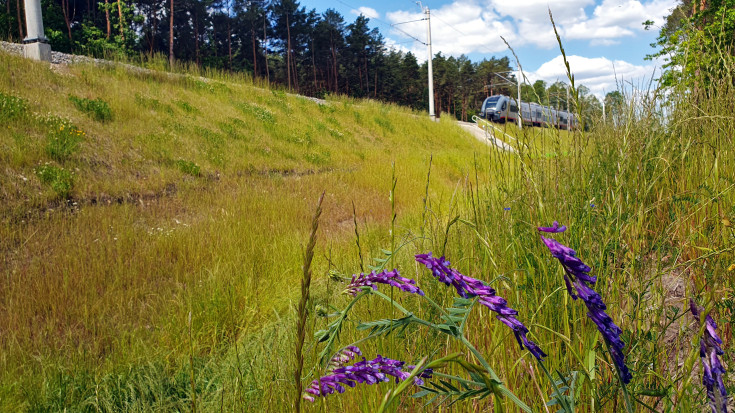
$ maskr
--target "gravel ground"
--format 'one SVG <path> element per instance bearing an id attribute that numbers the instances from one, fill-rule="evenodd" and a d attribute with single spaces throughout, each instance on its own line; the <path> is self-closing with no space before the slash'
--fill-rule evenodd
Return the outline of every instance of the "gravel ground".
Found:
<path id="1" fill-rule="evenodd" d="M 53 51 L 51 53 L 51 64 L 65 64 L 85 62 L 93 62 L 101 64 L 109 64 L 111 63 L 100 59 L 96 59 L 84 56 L 74 55 Z M 0 49 L 8 53 L 23 56 L 23 46 L 22 44 L 0 41 Z"/>

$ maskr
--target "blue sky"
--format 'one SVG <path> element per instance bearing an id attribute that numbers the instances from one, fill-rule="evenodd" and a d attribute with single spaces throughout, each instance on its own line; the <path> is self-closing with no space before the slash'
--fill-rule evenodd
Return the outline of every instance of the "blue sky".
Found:
<path id="1" fill-rule="evenodd" d="M 645 61 L 645 56 L 654 52 L 650 44 L 655 42 L 660 27 L 678 0 L 559 0 L 550 2 L 546 0 L 423 0 L 422 5 L 431 9 L 432 52 L 455 56 L 466 54 L 475 62 L 484 58 L 508 56 L 514 60 L 499 36 L 504 36 L 517 53 L 526 75 L 531 81 L 541 79 L 551 83 L 557 80 L 566 81 L 565 71 L 548 14 L 550 7 L 560 33 L 576 82 L 587 85 L 598 97 L 623 85 L 643 87 L 659 73 L 662 61 Z M 426 46 L 412 39 L 390 25 L 424 18 L 421 10 L 414 0 L 301 0 L 301 6 L 322 12 L 329 8 L 338 10 L 349 24 L 361 13 L 371 19 L 371 25 L 379 29 L 389 46 L 416 54 L 420 61 L 426 59 Z M 426 39 L 426 21 L 398 25 L 400 29 L 423 41 Z M 642 22 L 652 20 L 657 25 L 645 32 Z"/>

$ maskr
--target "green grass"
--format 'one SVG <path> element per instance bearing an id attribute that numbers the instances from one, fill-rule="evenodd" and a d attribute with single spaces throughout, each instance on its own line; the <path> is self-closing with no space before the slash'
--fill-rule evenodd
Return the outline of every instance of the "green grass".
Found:
<path id="1" fill-rule="evenodd" d="M 603 344 L 581 303 L 566 296 L 561 268 L 540 241 L 535 227 L 557 220 L 570 228 L 555 238 L 572 247 L 600 279 L 596 288 L 624 333 L 627 360 L 635 376 L 628 390 L 643 403 L 665 410 L 696 411 L 706 404 L 698 369 L 696 331 L 684 314 L 689 296 L 709 304 L 725 341 L 725 365 L 732 366 L 733 278 L 735 156 L 732 152 L 733 82 L 714 85 L 696 105 L 675 92 L 666 112 L 641 92 L 629 93 L 635 104 L 621 124 L 599 124 L 587 133 L 507 126 L 516 154 L 501 152 L 477 142 L 446 118 L 437 123 L 401 107 L 332 96 L 324 105 L 261 86 L 249 79 L 225 74 L 139 72 L 119 67 L 69 66 L 60 74 L 43 65 L 4 55 L 0 63 L 0 100 L 15 108 L 0 127 L 0 211 L 0 269 L 0 411 L 183 411 L 195 407 L 201 411 L 291 411 L 293 404 L 293 359 L 301 267 L 317 198 L 326 190 L 313 261 L 304 358 L 304 386 L 323 372 L 314 367 L 320 347 L 312 335 L 332 320 L 317 316 L 316 306 L 338 310 L 350 301 L 328 274 L 332 270 L 348 276 L 386 256 L 381 250 L 399 246 L 392 263 L 440 303 L 450 304 L 454 293 L 416 265 L 412 255 L 422 252 L 444 253 L 460 272 L 493 283 L 547 354 L 549 372 L 579 373 L 577 405 L 587 411 L 617 412 L 622 410 L 622 397 Z M 483 307 L 472 312 L 467 335 L 504 382 L 522 400 L 540 412 L 554 390 L 525 350 L 520 350 L 509 330 Z M 360 343 L 368 359 L 378 354 L 414 362 L 429 354 L 435 359 L 463 349 L 432 332 L 412 326 L 398 336 Z M 358 387 L 303 407 L 308 411 L 376 411 L 391 384 Z M 392 316 L 386 303 L 368 298 L 357 305 L 339 339 L 342 346 L 365 336 L 354 328 L 357 322 Z M 88 90 L 110 98 L 111 120 L 99 122 L 76 109 L 66 96 L 88 96 Z M 427 319 L 439 319 L 425 301 L 393 291 L 401 305 Z M 80 132 L 79 138 L 49 151 L 49 142 L 62 120 Z M 40 169 L 73 171 L 73 184 L 63 193 L 53 187 L 62 174 L 38 173 Z M 455 404 L 455 411 L 491 410 L 494 402 L 491 398 Z M 397 410 L 416 411 L 427 401 L 405 397 Z"/>

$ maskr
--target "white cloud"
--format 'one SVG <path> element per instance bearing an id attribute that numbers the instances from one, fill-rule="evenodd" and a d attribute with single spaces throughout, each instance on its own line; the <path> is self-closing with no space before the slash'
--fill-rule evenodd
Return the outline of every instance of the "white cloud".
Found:
<path id="1" fill-rule="evenodd" d="M 455 56 L 474 52 L 492 54 L 507 50 L 500 38 L 502 35 L 513 47 L 534 46 L 546 49 L 558 47 L 549 16 L 549 8 L 563 40 L 586 40 L 593 46 L 609 46 L 626 41 L 643 32 L 642 21 L 653 20 L 656 25 L 661 25 L 678 0 L 603 0 L 597 6 L 595 0 L 483 0 L 455 0 L 431 12 L 433 51 Z M 410 39 L 402 31 L 422 41 L 426 41 L 426 25 L 423 20 L 399 25 L 390 32 L 397 43 Z M 417 8 L 410 11 L 401 10 L 386 13 L 387 19 L 394 24 L 423 19 L 423 13 Z M 415 43 L 407 47 L 423 61 L 426 57 L 425 46 Z"/>
<path id="2" fill-rule="evenodd" d="M 368 7 L 363 6 L 356 9 L 351 10 L 351 13 L 356 15 L 360 15 L 361 14 L 368 18 L 375 19 L 380 18 L 380 15 L 375 9 Z"/>
<path id="3" fill-rule="evenodd" d="M 594 9 L 592 18 L 568 25 L 563 28 L 564 36 L 569 39 L 590 39 L 597 42 L 625 37 L 632 37 L 643 30 L 642 21 L 651 20 L 657 25 L 661 25 L 676 3 L 676 0 L 654 0 L 644 4 L 638 0 L 605 0 Z"/>
<path id="4" fill-rule="evenodd" d="M 485 10 L 473 1 L 458 0 L 450 4 L 447 4 L 435 10 L 431 10 L 432 53 L 442 52 L 442 54 L 455 56 L 476 52 L 487 54 L 492 54 L 507 50 L 499 36 L 503 36 L 511 43 L 517 38 L 516 33 L 511 23 L 500 19 L 498 15 L 491 10 Z M 426 42 L 427 36 L 426 22 L 422 20 L 425 16 L 418 8 L 414 11 L 400 11 L 390 12 L 385 15 L 388 21 L 396 25 L 390 33 L 398 42 L 410 39 L 407 33 L 422 42 Z M 427 50 L 425 44 L 415 42 L 406 46 L 414 53 L 420 61 L 426 60 Z M 404 24 L 397 23 L 412 22 Z"/>
<path id="5" fill-rule="evenodd" d="M 576 84 L 580 84 L 590 88 L 591 92 L 599 98 L 603 97 L 608 92 L 632 86 L 637 87 L 645 87 L 648 81 L 658 73 L 656 63 L 645 65 L 636 65 L 620 60 L 611 60 L 605 57 L 589 58 L 575 55 L 567 56 Z M 530 81 L 545 80 L 549 85 L 557 81 L 568 83 L 567 75 L 562 56 L 560 55 L 543 64 L 534 72 L 526 73 Z"/>

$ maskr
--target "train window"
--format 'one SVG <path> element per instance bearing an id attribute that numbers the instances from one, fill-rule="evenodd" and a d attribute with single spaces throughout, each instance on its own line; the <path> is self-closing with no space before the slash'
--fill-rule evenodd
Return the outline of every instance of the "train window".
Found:
<path id="1" fill-rule="evenodd" d="M 507 106 L 507 103 L 505 102 L 504 101 L 501 109 L 502 111 L 506 110 Z"/>
<path id="2" fill-rule="evenodd" d="M 516 112 L 517 114 L 518 110 L 518 106 L 513 103 L 511 103 L 510 110 L 512 112 Z"/>

